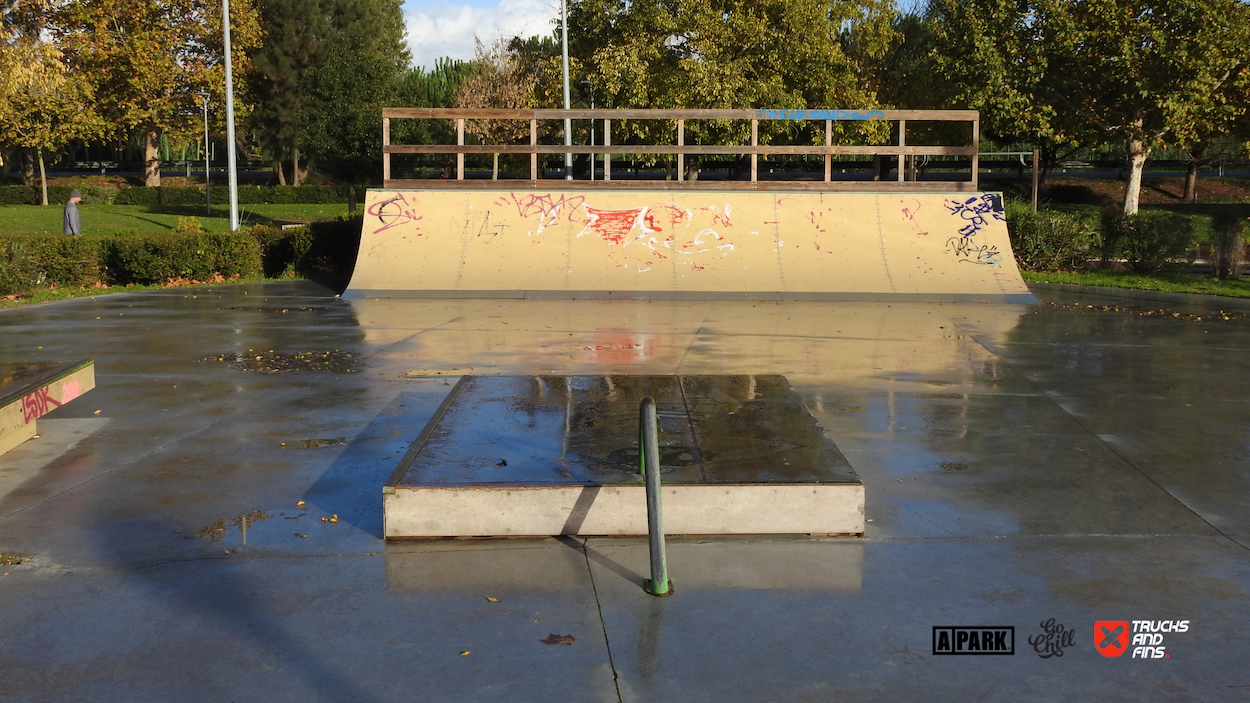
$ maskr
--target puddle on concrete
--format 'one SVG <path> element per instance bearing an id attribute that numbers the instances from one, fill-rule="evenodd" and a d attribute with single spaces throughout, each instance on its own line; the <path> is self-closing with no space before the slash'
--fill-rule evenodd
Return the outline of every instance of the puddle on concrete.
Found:
<path id="1" fill-rule="evenodd" d="M 258 350 L 250 349 L 244 353 L 227 353 L 214 356 L 204 357 L 202 361 L 226 363 L 230 368 L 236 368 L 259 373 L 284 373 L 296 371 L 316 371 L 340 373 L 350 373 L 359 369 L 363 364 L 351 354 L 340 349 L 325 351 L 313 351 L 290 353 L 275 352 L 274 350 Z"/>
<path id="2" fill-rule="evenodd" d="M 238 532 L 242 544 L 247 544 L 247 531 L 257 524 L 273 518 L 272 514 L 262 510 L 254 510 L 241 515 L 226 517 L 216 521 L 196 532 L 196 536 L 207 540 L 211 543 L 221 543 L 231 532 Z"/>
<path id="3" fill-rule="evenodd" d="M 324 306 L 317 307 L 303 306 L 285 308 L 254 306 L 232 306 L 227 309 L 239 311 L 277 313 L 279 314 L 291 312 L 321 312 L 331 309 Z"/>

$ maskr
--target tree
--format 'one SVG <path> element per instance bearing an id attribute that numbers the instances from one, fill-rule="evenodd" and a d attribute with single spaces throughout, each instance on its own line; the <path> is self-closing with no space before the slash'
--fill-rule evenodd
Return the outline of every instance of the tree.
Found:
<path id="1" fill-rule="evenodd" d="M 687 108 L 803 108 L 844 106 L 875 107 L 877 98 L 862 77 L 861 67 L 842 46 L 853 35 L 862 56 L 883 54 L 893 33 L 889 20 L 896 13 L 892 0 L 580 0 L 570 4 L 570 51 L 604 107 Z M 813 143 L 823 143 L 823 125 L 789 124 L 778 121 L 761 124 L 762 143 L 784 134 Z M 687 126 L 693 139 L 745 140 L 749 128 L 743 124 L 701 121 Z M 671 127 L 632 121 L 622 128 L 628 135 L 671 138 Z M 838 130 L 857 128 L 838 123 Z"/>
<path id="2" fill-rule="evenodd" d="M 409 62 L 400 0 L 322 0 L 321 7 L 330 25 L 324 43 L 324 61 L 305 70 L 307 91 L 304 100 L 302 142 L 309 152 L 305 167 L 316 161 L 318 169 L 353 182 L 376 178 L 381 168 L 381 109 L 392 105 Z"/>
<path id="3" fill-rule="evenodd" d="M 251 75 L 249 79 L 255 103 L 250 122 L 264 150 L 272 157 L 279 184 L 286 185 L 283 162 L 290 161 L 293 185 L 301 184 L 300 137 L 305 126 L 306 100 L 310 68 L 324 62 L 326 35 L 329 29 L 329 18 L 322 10 L 320 0 L 265 0 L 260 7 L 260 24 L 265 40 L 251 56 Z"/>
<path id="4" fill-rule="evenodd" d="M 1 5 L 0 26 L 0 145 L 16 146 L 34 152 L 39 168 L 43 204 L 48 205 L 45 152 L 54 151 L 72 140 L 97 136 L 103 132 L 102 123 L 94 109 L 90 87 L 68 71 L 59 48 L 43 39 L 49 3 L 41 1 L 15 1 Z"/>
<path id="5" fill-rule="evenodd" d="M 160 186 L 159 144 L 162 134 L 193 131 L 199 111 L 198 91 L 207 91 L 218 104 L 224 101 L 224 47 L 221 3 L 210 0 L 69 0 L 56 14 L 53 29 L 64 48 L 72 70 L 91 81 L 99 108 L 113 132 L 142 134 L 145 147 L 145 185 Z M 245 92 L 242 77 L 247 74 L 247 51 L 257 44 L 260 34 L 253 0 L 234 0 L 231 6 L 232 57 L 236 95 Z"/>
<path id="6" fill-rule="evenodd" d="M 472 64 L 473 72 L 458 86 L 454 106 L 462 108 L 521 109 L 533 106 L 534 92 L 533 76 L 523 74 L 524 65 L 509 47 L 506 40 L 500 38 L 488 47 L 475 37 L 475 58 Z M 496 120 L 474 119 L 466 121 L 465 128 L 483 143 L 507 144 L 529 135 L 529 124 L 520 120 Z M 498 178 L 499 154 L 494 154 L 493 176 Z"/>
<path id="7" fill-rule="evenodd" d="M 987 111 L 991 123 L 1009 133 L 1033 135 L 1056 144 L 1087 144 L 1117 139 L 1126 145 L 1129 176 L 1122 207 L 1125 214 L 1137 213 L 1143 166 L 1152 149 L 1170 142 L 1181 143 L 1198 135 L 1207 116 L 1226 111 L 1215 108 L 1228 102 L 1227 91 L 1245 78 L 1250 39 L 1250 9 L 1238 0 L 1157 0 L 1149 3 L 1126 0 L 933 0 L 931 11 L 938 20 L 938 52 L 940 65 L 961 85 L 961 95 L 973 107 Z M 1245 109 L 1231 105 L 1231 112 Z"/>

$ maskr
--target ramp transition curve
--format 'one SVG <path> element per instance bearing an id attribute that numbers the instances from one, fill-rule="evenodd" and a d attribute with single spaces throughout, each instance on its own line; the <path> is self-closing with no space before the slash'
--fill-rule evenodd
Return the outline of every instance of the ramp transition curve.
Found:
<path id="1" fill-rule="evenodd" d="M 430 297 L 883 300 L 1030 302 L 1034 300 L 1022 280 L 1009 243 L 1001 196 L 993 193 L 862 193 L 552 190 L 369 190 L 361 243 L 353 278 L 343 297 Z"/>

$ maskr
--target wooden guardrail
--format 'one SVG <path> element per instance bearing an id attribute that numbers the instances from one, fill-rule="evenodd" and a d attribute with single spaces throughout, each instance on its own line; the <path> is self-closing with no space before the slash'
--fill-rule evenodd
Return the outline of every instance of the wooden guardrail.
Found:
<path id="1" fill-rule="evenodd" d="M 465 178 L 465 154 L 528 154 L 530 158 L 530 179 L 508 179 L 508 184 L 538 187 L 541 177 L 538 156 L 548 154 L 590 154 L 603 156 L 603 180 L 577 180 L 576 188 L 705 189 L 855 191 L 978 191 L 979 112 L 971 110 L 823 110 L 724 109 L 702 110 L 678 109 L 560 109 L 512 110 L 435 108 L 388 108 L 383 110 L 383 179 L 386 188 L 498 188 L 498 181 Z M 684 157 L 705 155 L 750 155 L 750 180 L 692 180 L 684 178 Z M 763 155 L 824 155 L 824 181 L 759 179 L 759 157 Z M 750 120 L 750 145 L 689 145 L 684 142 L 686 120 Z M 455 179 L 393 179 L 390 160 L 393 154 L 456 154 Z M 825 121 L 825 145 L 775 145 L 759 143 L 759 122 L 772 120 Z M 455 123 L 457 144 L 391 144 L 391 121 L 398 119 L 426 119 L 449 120 Z M 668 155 L 677 157 L 676 180 L 612 179 L 612 155 Z M 832 167 L 833 155 L 861 155 L 898 158 L 897 180 L 835 180 Z M 603 145 L 538 144 L 540 120 L 602 120 Z M 529 144 L 465 144 L 465 120 L 523 120 L 529 122 Z M 611 144 L 613 120 L 663 120 L 676 122 L 676 144 Z M 907 144 L 907 121 L 970 123 L 971 141 L 967 146 L 928 146 Z M 833 144 L 834 121 L 883 121 L 896 123 L 896 144 L 880 145 Z M 913 162 L 916 156 L 963 156 L 971 158 L 971 176 L 965 180 L 917 180 Z"/>

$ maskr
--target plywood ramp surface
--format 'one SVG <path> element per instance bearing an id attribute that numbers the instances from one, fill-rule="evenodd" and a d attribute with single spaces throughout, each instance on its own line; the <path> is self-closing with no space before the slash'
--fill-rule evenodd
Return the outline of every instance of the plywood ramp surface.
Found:
<path id="1" fill-rule="evenodd" d="M 1000 195 L 989 193 L 931 194 L 628 191 L 618 192 L 564 190 L 512 192 L 504 189 L 465 191 L 371 190 L 367 196 L 361 246 L 353 278 L 345 297 L 447 296 L 452 297 L 643 297 L 839 299 L 1032 300 L 1012 254 Z"/>

